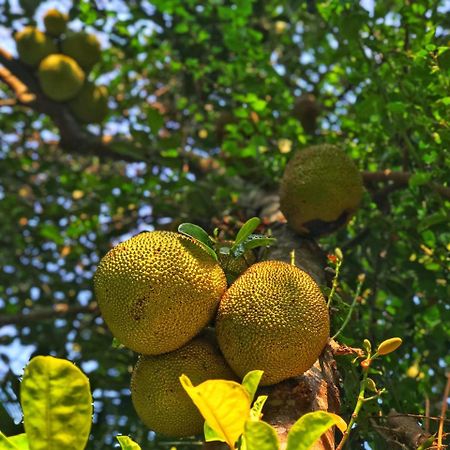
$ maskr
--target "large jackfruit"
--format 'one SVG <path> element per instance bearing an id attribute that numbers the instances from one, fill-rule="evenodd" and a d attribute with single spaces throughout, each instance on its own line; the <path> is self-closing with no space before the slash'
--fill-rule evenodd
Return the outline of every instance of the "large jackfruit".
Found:
<path id="1" fill-rule="evenodd" d="M 100 43 L 95 35 L 81 31 L 77 32 L 68 33 L 66 37 L 63 39 L 61 44 L 62 52 L 76 60 L 79 65 L 88 73 L 96 63 L 100 61 L 101 51 Z"/>
<path id="2" fill-rule="evenodd" d="M 261 385 L 270 385 L 301 374 L 312 366 L 322 351 L 328 340 L 329 334 L 329 316 L 326 303 L 319 287 L 307 273 L 292 265 L 279 261 L 264 261 L 253 265 L 238 278 L 225 293 L 221 300 L 216 321 L 216 331 L 219 345 L 227 361 L 236 374 L 242 377 L 251 370 L 264 370 Z"/>
<path id="3" fill-rule="evenodd" d="M 86 82 L 76 97 L 69 102 L 70 109 L 78 120 L 83 123 L 101 123 L 105 118 L 108 112 L 108 92 L 106 86 L 97 86 L 91 82 Z"/>
<path id="4" fill-rule="evenodd" d="M 57 50 L 56 46 L 52 39 L 36 28 L 32 26 L 27 26 L 17 33 L 14 36 L 20 60 L 26 64 L 33 67 L 38 65 L 40 61 L 52 53 L 55 53 Z"/>
<path id="5" fill-rule="evenodd" d="M 292 158 L 287 165 L 280 184 L 280 207 L 287 220 L 290 227 L 295 231 L 301 234 L 309 234 L 315 236 L 328 233 L 345 224 L 356 210 L 361 200 L 363 192 L 362 177 L 353 161 L 339 148 L 333 145 L 321 144 L 298 151 Z"/>
<path id="6" fill-rule="evenodd" d="M 83 71 L 73 59 L 65 55 L 59 54 L 52 54 L 47 57 L 40 63 L 38 71 L 38 76 L 41 88 L 45 95 L 51 99 L 56 101 L 63 102 L 75 97 L 81 89 L 85 79 L 85 75 Z"/>
<path id="7" fill-rule="evenodd" d="M 178 349 L 201 331 L 214 317 L 219 301 L 227 286 L 225 275 L 219 264 L 193 240 L 181 234 L 165 231 L 155 231 L 140 234 L 114 247 L 101 261 L 94 277 L 95 294 L 102 314 L 113 335 L 124 345 L 137 352 L 145 354 L 160 354 Z"/>
<path id="8" fill-rule="evenodd" d="M 226 379 L 235 380 L 236 378 L 217 348 L 211 341 L 203 337 L 198 337 L 176 351 L 154 356 L 141 356 L 133 372 L 131 386 L 132 402 L 139 417 L 149 428 L 158 433 L 173 437 L 191 436 L 202 433 L 204 420 L 194 404 L 181 385 L 179 378 L 182 374 L 187 375 L 195 385 L 210 379 Z"/>

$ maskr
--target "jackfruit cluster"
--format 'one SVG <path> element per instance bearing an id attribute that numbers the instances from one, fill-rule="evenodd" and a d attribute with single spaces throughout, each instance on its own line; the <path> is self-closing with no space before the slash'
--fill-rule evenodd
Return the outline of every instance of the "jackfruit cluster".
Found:
<path id="1" fill-rule="evenodd" d="M 52 100 L 58 102 L 68 102 L 68 107 L 77 120 L 82 123 L 101 123 L 106 117 L 108 110 L 107 106 L 108 94 L 105 86 L 96 86 L 94 82 L 88 79 L 89 73 L 101 57 L 101 47 L 96 35 L 82 31 L 74 32 L 67 28 L 68 16 L 57 9 L 49 9 L 43 18 L 45 31 L 40 30 L 34 26 L 27 26 L 15 34 L 16 47 L 20 60 L 29 67 L 36 75 L 43 94 Z"/>
<path id="2" fill-rule="evenodd" d="M 264 370 L 262 385 L 269 385 L 303 373 L 314 364 L 326 344 L 329 334 L 329 319 L 327 306 L 319 288 L 310 276 L 296 267 L 280 261 L 255 262 L 254 255 L 246 255 L 242 262 L 237 259 L 233 276 L 236 280 L 229 279 L 229 288 L 224 271 L 233 263 L 229 255 L 215 259 L 198 242 L 184 235 L 168 231 L 154 231 L 142 233 L 119 244 L 107 253 L 101 260 L 94 277 L 94 290 L 103 318 L 114 336 L 124 345 L 141 354 L 132 376 L 131 387 L 133 405 L 142 421 L 153 431 L 173 437 L 180 437 L 198 434 L 203 430 L 203 421 L 192 402 L 180 385 L 179 376 L 186 373 L 196 385 L 208 379 L 237 379 L 254 369 Z M 204 333 L 208 325 L 215 325 L 213 338 Z M 218 244 L 219 250 L 232 244 L 226 242 Z"/>
<path id="3" fill-rule="evenodd" d="M 280 185 L 280 208 L 287 220 L 289 226 L 299 234 L 317 236 L 329 233 L 346 224 L 358 207 L 361 201 L 363 193 L 363 186 L 361 174 L 352 159 L 345 154 L 338 146 L 323 144 L 303 149 L 294 154 L 285 169 Z"/>

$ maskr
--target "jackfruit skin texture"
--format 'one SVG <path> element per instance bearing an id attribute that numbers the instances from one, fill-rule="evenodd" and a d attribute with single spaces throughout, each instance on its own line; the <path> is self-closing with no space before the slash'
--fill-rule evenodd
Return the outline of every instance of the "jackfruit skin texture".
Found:
<path id="1" fill-rule="evenodd" d="M 321 144 L 323 145 L 312 146 L 297 152 L 288 163 L 280 184 L 280 208 L 287 220 L 289 226 L 297 233 L 316 236 L 330 232 L 346 223 L 358 207 L 362 198 L 363 192 L 362 177 L 353 161 L 339 148 L 333 145 Z"/>
<path id="2" fill-rule="evenodd" d="M 38 65 L 40 61 L 49 55 L 56 52 L 57 50 L 56 46 L 52 39 L 36 28 L 32 26 L 26 26 L 14 36 L 19 57 L 21 61 L 30 66 L 34 67 Z"/>
<path id="3" fill-rule="evenodd" d="M 62 40 L 61 44 L 62 52 L 76 60 L 79 65 L 88 73 L 96 63 L 100 61 L 101 53 L 100 43 L 95 35 L 81 31 L 79 32 L 74 32 L 70 33 Z"/>
<path id="4" fill-rule="evenodd" d="M 226 292 L 221 300 L 216 321 L 216 332 L 219 346 L 227 361 L 235 373 L 241 377 L 252 370 L 264 370 L 261 385 L 272 385 L 294 376 L 298 376 L 310 368 L 318 358 L 329 338 L 329 314 L 325 299 L 318 286 L 308 274 L 296 267 L 281 261 L 265 261 L 254 264 L 237 279 Z"/>
<path id="5" fill-rule="evenodd" d="M 141 356 L 132 374 L 131 387 L 132 402 L 137 413 L 143 423 L 153 431 L 172 437 L 183 437 L 201 434 L 203 429 L 204 420 L 196 407 L 181 385 L 179 378 L 183 373 L 190 378 L 193 384 L 197 385 L 209 379 L 223 379 L 236 380 L 236 377 L 215 345 L 204 337 L 198 337 L 176 351 L 154 356 Z"/>
<path id="6" fill-rule="evenodd" d="M 61 102 L 69 100 L 77 95 L 83 85 L 85 78 L 85 74 L 75 60 L 65 55 L 59 54 L 52 54 L 47 57 L 40 63 L 38 71 L 38 76 L 41 88 L 46 96 L 55 101 Z"/>
<path id="7" fill-rule="evenodd" d="M 154 231 L 142 233 L 118 245 L 108 252 L 101 261 L 94 277 L 94 287 L 97 300 L 103 317 L 113 335 L 125 346 L 139 353 L 153 355 L 176 350 L 193 338 L 212 320 L 217 310 L 220 299 L 227 287 L 225 275 L 218 262 L 190 238 L 177 233 L 166 231 Z"/>
<path id="8" fill-rule="evenodd" d="M 68 18 L 67 14 L 65 14 L 54 8 L 47 11 L 43 19 L 45 27 L 46 33 L 53 37 L 58 37 L 66 31 Z"/>
<path id="9" fill-rule="evenodd" d="M 69 102 L 69 106 L 77 120 L 83 123 L 101 123 L 105 118 L 108 112 L 108 94 L 106 86 L 97 86 L 93 83 L 87 81 L 75 98 Z"/>

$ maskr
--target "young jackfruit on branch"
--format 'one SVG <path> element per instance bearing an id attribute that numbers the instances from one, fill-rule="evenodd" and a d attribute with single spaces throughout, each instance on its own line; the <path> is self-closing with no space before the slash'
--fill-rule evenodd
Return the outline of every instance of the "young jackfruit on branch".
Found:
<path id="1" fill-rule="evenodd" d="M 58 37 L 66 31 L 67 24 L 68 18 L 67 14 L 63 13 L 56 9 L 49 9 L 46 13 L 43 19 L 46 31 L 46 33 L 53 37 Z"/>
<path id="2" fill-rule="evenodd" d="M 285 216 L 290 227 L 299 234 L 318 236 L 333 231 L 346 223 L 356 210 L 361 200 L 363 192 L 362 177 L 353 161 L 339 148 L 333 145 L 321 144 L 297 151 L 287 165 L 280 184 L 280 208 Z"/>
<path id="3" fill-rule="evenodd" d="M 55 101 L 63 102 L 75 97 L 82 88 L 85 78 L 84 72 L 74 60 L 66 55 L 58 54 L 52 54 L 44 59 L 39 65 L 38 76 L 41 88 L 47 97 Z"/>
<path id="4" fill-rule="evenodd" d="M 178 349 L 201 331 L 212 319 L 217 309 L 219 301 L 227 286 L 225 275 L 218 262 L 192 239 L 180 234 L 166 231 L 144 232 L 116 246 L 101 260 L 94 278 L 94 287 L 97 300 L 104 319 L 114 336 L 124 345 L 137 352 L 145 354 L 160 354 Z"/>
<path id="5" fill-rule="evenodd" d="M 56 46 L 52 39 L 36 28 L 32 26 L 27 26 L 17 33 L 14 36 L 20 60 L 26 64 L 33 67 L 37 66 L 41 60 L 51 54 L 56 52 L 57 50 Z"/>
<path id="6" fill-rule="evenodd" d="M 132 374 L 131 388 L 132 401 L 139 418 L 153 431 L 172 437 L 179 437 L 190 436 L 202 433 L 204 420 L 194 404 L 181 385 L 179 378 L 182 374 L 187 375 L 195 385 L 210 379 L 224 379 L 235 380 L 236 378 L 217 348 L 210 340 L 203 337 L 198 337 L 179 349 L 172 352 L 154 356 L 141 356 Z"/>
<path id="7" fill-rule="evenodd" d="M 108 112 L 108 92 L 106 86 L 96 86 L 94 83 L 86 82 L 76 97 L 69 102 L 70 109 L 78 120 L 83 123 L 102 123 Z"/>
<path id="8" fill-rule="evenodd" d="M 96 63 L 100 60 L 101 52 L 100 43 L 95 35 L 82 31 L 80 32 L 74 32 L 70 33 L 63 39 L 61 44 L 62 52 L 63 53 L 71 57 L 88 73 Z"/>
<path id="9" fill-rule="evenodd" d="M 264 370 L 261 385 L 271 385 L 291 377 L 299 375 L 310 368 L 318 358 L 329 338 L 329 316 L 326 303 L 319 287 L 307 273 L 292 265 L 279 261 L 264 261 L 253 265 L 242 274 L 225 293 L 221 300 L 216 321 L 216 331 L 219 345 L 227 361 L 236 374 L 242 377 L 251 370 Z"/>

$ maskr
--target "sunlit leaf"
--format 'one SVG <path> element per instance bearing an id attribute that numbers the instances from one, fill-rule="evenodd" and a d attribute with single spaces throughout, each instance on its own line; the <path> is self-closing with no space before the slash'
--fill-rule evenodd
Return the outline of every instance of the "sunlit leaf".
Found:
<path id="1" fill-rule="evenodd" d="M 312 445 L 332 426 L 337 426 L 342 433 L 346 430 L 347 426 L 344 420 L 339 416 L 335 414 L 323 411 L 316 411 L 304 415 L 293 425 L 289 432 L 288 437 L 287 450 L 309 450 Z"/>
<path id="2" fill-rule="evenodd" d="M 20 450 L 20 448 L 11 441 L 11 438 L 6 437 L 1 431 L 0 434 L 0 449 L 3 450 Z"/>
<path id="3" fill-rule="evenodd" d="M 120 445 L 122 450 L 141 450 L 141 447 L 129 437 L 127 436 L 115 436 L 118 441 Z"/>
<path id="4" fill-rule="evenodd" d="M 262 377 L 263 373 L 263 371 L 259 370 L 255 370 L 248 372 L 244 377 L 242 381 L 242 386 L 246 389 L 248 393 L 250 398 L 250 402 L 252 402 Z"/>
<path id="5" fill-rule="evenodd" d="M 25 430 L 28 437 L 31 450 L 47 450 L 51 448 L 83 449 L 86 444 L 90 432 L 92 417 L 92 400 L 88 378 L 71 362 L 49 356 L 37 356 L 30 361 L 25 370 L 21 387 L 21 401 L 24 417 Z"/>
<path id="6" fill-rule="evenodd" d="M 202 248 L 210 254 L 215 260 L 218 260 L 217 255 L 213 249 L 214 244 L 213 243 L 206 232 L 206 231 L 197 225 L 190 223 L 184 223 L 178 226 L 178 232 L 186 235 L 196 240 L 200 244 Z"/>
<path id="7" fill-rule="evenodd" d="M 262 414 L 262 410 L 266 401 L 268 397 L 267 395 L 262 395 L 257 397 L 252 406 L 250 413 L 250 419 L 256 421 L 260 420 Z"/>
<path id="8" fill-rule="evenodd" d="M 235 443 L 244 430 L 245 423 L 249 417 L 250 407 L 250 401 L 249 396 L 245 388 L 238 383 L 232 381 L 222 380 L 208 380 L 194 387 L 187 376 L 183 375 L 179 378 L 182 385 L 204 418 L 208 423 L 225 441 L 232 448 L 234 448 Z"/>

